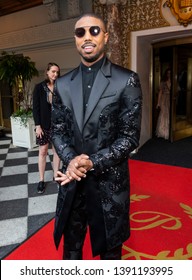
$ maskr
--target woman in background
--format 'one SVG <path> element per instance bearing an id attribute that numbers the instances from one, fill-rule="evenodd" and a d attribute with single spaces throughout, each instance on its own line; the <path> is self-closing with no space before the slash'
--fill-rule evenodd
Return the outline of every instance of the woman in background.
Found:
<path id="1" fill-rule="evenodd" d="M 37 188 L 37 193 L 43 193 L 45 190 L 45 186 L 44 177 L 46 165 L 46 159 L 48 152 L 49 143 L 51 143 L 51 109 L 52 99 L 54 92 L 54 87 L 55 81 L 60 75 L 60 67 L 55 63 L 50 62 L 47 66 L 45 74 L 46 74 L 46 79 L 40 83 L 36 85 L 33 94 L 33 116 L 35 124 L 36 138 L 36 144 L 39 145 L 39 156 L 38 163 L 39 173 L 40 179 Z M 57 172 L 59 169 L 60 164 L 60 160 L 58 156 L 55 151 L 54 147 L 52 145 L 53 153 L 53 173 L 54 171 L 53 180 L 57 176 Z"/>
<path id="2" fill-rule="evenodd" d="M 168 67 L 165 72 L 163 76 L 160 84 L 160 88 L 159 90 L 157 107 L 156 108 L 160 110 L 157 122 L 156 133 L 157 137 L 161 137 L 167 140 L 168 138 L 169 140 L 169 126 L 170 120 L 169 122 L 170 116 L 170 102 L 171 82 L 171 71 Z"/>

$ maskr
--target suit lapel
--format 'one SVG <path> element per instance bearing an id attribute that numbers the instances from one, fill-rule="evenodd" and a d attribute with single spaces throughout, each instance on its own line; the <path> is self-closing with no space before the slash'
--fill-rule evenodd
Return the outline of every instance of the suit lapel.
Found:
<path id="1" fill-rule="evenodd" d="M 106 79 L 106 78 L 101 71 L 102 70 L 99 70 L 92 88 L 88 103 L 87 109 L 85 115 L 83 124 L 84 126 L 95 108 L 101 96 L 109 83 L 108 79 Z"/>
<path id="2" fill-rule="evenodd" d="M 110 68 L 111 64 L 106 58 L 101 68 L 100 70 L 99 70 L 92 88 L 88 103 L 88 106 L 84 117 L 83 107 L 84 109 L 83 98 L 82 76 L 82 73 L 79 66 L 78 68 L 77 68 L 72 77 L 71 82 L 71 96 L 75 117 L 80 130 L 80 132 L 82 132 L 85 125 L 96 106 L 99 100 L 109 83 L 109 80 L 106 78 L 111 76 L 111 72 Z"/>
<path id="3" fill-rule="evenodd" d="M 82 132 L 83 124 L 84 113 L 83 112 L 83 99 L 82 82 L 82 73 L 80 70 L 75 77 L 71 82 L 71 95 L 74 112 L 77 123 L 81 132 Z"/>

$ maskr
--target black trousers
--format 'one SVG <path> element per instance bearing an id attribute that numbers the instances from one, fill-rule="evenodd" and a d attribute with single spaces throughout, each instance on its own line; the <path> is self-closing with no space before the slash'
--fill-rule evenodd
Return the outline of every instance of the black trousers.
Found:
<path id="1" fill-rule="evenodd" d="M 87 224 L 88 219 L 87 217 L 86 200 L 86 196 L 85 192 L 80 184 L 77 189 L 71 212 L 65 228 L 64 235 L 64 239 L 63 260 L 83 260 L 83 246 L 87 230 Z M 103 251 L 100 255 L 100 260 L 120 260 L 121 256 L 122 244 L 108 251 L 103 247 Z"/>
<path id="2" fill-rule="evenodd" d="M 122 246 L 119 246 L 100 254 L 100 259 L 103 260 L 121 260 L 122 248 Z M 64 253 L 63 258 L 65 260 L 81 260 L 83 259 L 82 250 L 83 249 L 81 249 L 74 251 L 70 251 L 66 249 L 64 249 Z"/>

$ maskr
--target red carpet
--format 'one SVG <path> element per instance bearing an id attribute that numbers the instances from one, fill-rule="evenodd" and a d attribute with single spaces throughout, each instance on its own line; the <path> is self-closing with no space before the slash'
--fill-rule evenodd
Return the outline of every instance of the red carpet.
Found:
<path id="1" fill-rule="evenodd" d="M 123 259 L 128 259 L 132 260 L 136 259 L 163 260 L 192 260 L 192 170 L 190 169 L 163 165 L 143 162 L 142 161 L 130 160 L 131 188 L 131 236 L 127 242 L 123 245 Z M 62 258 L 62 245 L 57 252 L 53 243 L 53 220 L 46 225 L 9 255 L 6 260 L 56 260 Z M 86 239 L 84 250 L 84 259 L 91 261 L 92 257 L 88 235 Z"/>

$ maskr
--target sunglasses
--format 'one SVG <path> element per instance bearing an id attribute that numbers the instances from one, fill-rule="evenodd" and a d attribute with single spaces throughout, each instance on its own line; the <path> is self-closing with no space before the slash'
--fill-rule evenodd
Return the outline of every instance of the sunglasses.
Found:
<path id="1" fill-rule="evenodd" d="M 91 36 L 95 36 L 94 37 L 99 35 L 102 30 L 105 33 L 107 33 L 98 26 L 91 26 L 89 29 L 89 34 L 90 32 Z M 75 31 L 75 36 L 79 38 L 81 38 L 85 35 L 86 31 L 84 27 L 78 27 L 80 28 L 76 28 Z M 88 25 L 87 27 L 89 27 Z"/>

